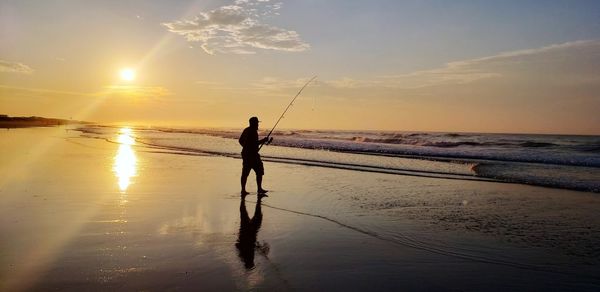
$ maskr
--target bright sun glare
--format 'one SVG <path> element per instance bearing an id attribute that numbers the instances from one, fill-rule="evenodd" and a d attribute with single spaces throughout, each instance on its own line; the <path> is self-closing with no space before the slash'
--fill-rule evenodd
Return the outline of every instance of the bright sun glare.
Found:
<path id="1" fill-rule="evenodd" d="M 117 177 L 120 190 L 124 193 L 131 183 L 132 177 L 136 176 L 137 170 L 137 160 L 133 145 L 135 145 L 135 137 L 130 128 L 122 128 L 119 132 L 117 139 L 119 143 L 118 151 L 114 159 L 113 171 L 114 171 Z"/>
<path id="2" fill-rule="evenodd" d="M 131 81 L 135 79 L 135 72 L 133 69 L 127 68 L 125 68 L 120 71 L 120 75 L 121 79 L 127 81 Z"/>

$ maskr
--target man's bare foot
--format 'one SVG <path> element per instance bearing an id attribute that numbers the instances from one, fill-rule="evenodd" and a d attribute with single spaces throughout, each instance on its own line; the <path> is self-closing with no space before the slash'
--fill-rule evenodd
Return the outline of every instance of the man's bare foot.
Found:
<path id="1" fill-rule="evenodd" d="M 260 189 L 256 192 L 260 194 L 265 194 L 269 191 L 264 189 Z"/>
<path id="2" fill-rule="evenodd" d="M 245 196 L 249 194 L 250 193 L 245 190 L 242 190 L 241 192 L 241 196 Z"/>

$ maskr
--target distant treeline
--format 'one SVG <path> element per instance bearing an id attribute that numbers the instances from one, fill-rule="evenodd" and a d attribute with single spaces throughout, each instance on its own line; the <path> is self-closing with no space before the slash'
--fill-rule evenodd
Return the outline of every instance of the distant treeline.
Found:
<path id="1" fill-rule="evenodd" d="M 7 115 L 0 115 L 0 128 L 13 128 L 36 127 L 45 127 L 61 125 L 72 124 L 84 124 L 88 122 L 70 120 L 50 118 L 46 118 L 33 116 L 29 117 L 11 117 Z"/>

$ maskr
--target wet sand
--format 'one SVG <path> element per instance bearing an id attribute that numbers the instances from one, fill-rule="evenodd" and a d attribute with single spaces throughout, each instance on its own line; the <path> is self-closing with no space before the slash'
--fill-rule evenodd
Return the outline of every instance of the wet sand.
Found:
<path id="1" fill-rule="evenodd" d="M 253 193 L 242 202 L 239 195 L 240 160 L 224 157 L 169 154 L 143 147 L 125 139 L 120 144 L 80 137 L 79 133 L 61 128 L 5 130 L 0 135 L 0 235 L 0 290 L 5 291 L 95 291 L 138 291 L 318 290 L 485 291 L 566 290 L 597 291 L 600 287 L 600 197 L 596 194 L 520 185 L 414 177 L 265 162 L 265 186 L 273 191 L 257 205 L 258 197 Z M 248 190 L 257 189 L 250 174 Z"/>

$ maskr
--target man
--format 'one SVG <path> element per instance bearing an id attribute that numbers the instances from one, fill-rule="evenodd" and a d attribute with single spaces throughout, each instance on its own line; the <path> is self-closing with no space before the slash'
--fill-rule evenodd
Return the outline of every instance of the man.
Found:
<path id="1" fill-rule="evenodd" d="M 258 129 L 259 121 L 257 117 L 251 117 L 249 120 L 249 127 L 245 128 L 239 139 L 239 143 L 243 147 L 242 151 L 243 167 L 241 177 L 241 195 L 244 196 L 248 194 L 245 187 L 250 170 L 253 169 L 256 175 L 257 186 L 259 194 L 264 194 L 268 191 L 262 188 L 262 177 L 264 174 L 264 168 L 258 152 L 259 146 L 269 141 L 268 138 L 258 139 Z"/>

